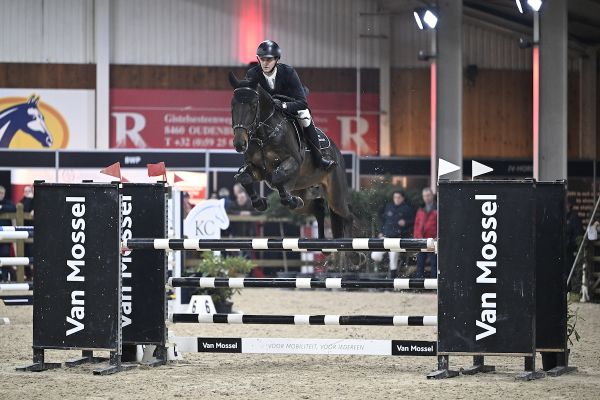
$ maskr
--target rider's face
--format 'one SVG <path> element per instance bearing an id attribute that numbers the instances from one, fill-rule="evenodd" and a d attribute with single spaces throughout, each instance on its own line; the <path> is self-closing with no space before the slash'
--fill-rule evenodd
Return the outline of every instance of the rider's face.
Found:
<path id="1" fill-rule="evenodd" d="M 268 74 L 272 73 L 275 66 L 277 62 L 277 59 L 273 57 L 257 57 L 260 64 L 263 72 Z"/>

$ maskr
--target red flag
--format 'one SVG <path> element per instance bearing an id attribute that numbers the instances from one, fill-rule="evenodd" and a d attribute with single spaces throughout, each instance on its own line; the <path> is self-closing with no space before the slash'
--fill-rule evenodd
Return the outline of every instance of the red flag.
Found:
<path id="1" fill-rule="evenodd" d="M 123 176 L 121 178 L 121 182 L 126 183 L 130 182 L 128 179 Z"/>
<path id="2" fill-rule="evenodd" d="M 180 177 L 176 174 L 174 174 L 174 183 L 176 183 L 184 181 L 184 179 Z"/>
<path id="3" fill-rule="evenodd" d="M 121 180 L 120 162 L 117 162 L 101 170 L 100 173 L 112 176 L 118 178 Z"/>
<path id="4" fill-rule="evenodd" d="M 158 162 L 160 163 L 152 164 L 147 164 L 148 174 L 149 177 L 156 176 L 163 176 L 163 177 L 166 182 L 166 170 L 165 163 L 163 162 Z"/>

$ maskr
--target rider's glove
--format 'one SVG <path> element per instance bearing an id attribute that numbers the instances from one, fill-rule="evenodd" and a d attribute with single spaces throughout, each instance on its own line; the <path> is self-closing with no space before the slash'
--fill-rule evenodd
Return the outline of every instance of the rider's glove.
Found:
<path id="1" fill-rule="evenodd" d="M 277 108 L 281 109 L 285 109 L 285 103 L 278 99 L 273 99 L 274 106 Z"/>

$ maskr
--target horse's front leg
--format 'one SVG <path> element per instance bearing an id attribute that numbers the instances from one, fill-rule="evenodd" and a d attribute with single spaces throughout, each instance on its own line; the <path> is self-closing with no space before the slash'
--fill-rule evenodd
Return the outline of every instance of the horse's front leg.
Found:
<path id="1" fill-rule="evenodd" d="M 254 184 L 257 180 L 255 174 L 250 165 L 246 165 L 236 174 L 234 178 L 236 182 L 241 184 L 248 194 L 252 203 L 253 208 L 261 212 L 266 210 L 268 205 L 267 199 L 264 197 L 260 197 L 258 193 L 255 191 Z"/>
<path id="2" fill-rule="evenodd" d="M 279 164 L 279 165 L 272 173 L 272 183 L 278 190 L 280 197 L 281 204 L 292 209 L 302 208 L 304 204 L 303 200 L 299 197 L 291 195 L 285 186 L 291 179 L 297 176 L 300 165 L 296 159 L 289 157 Z"/>

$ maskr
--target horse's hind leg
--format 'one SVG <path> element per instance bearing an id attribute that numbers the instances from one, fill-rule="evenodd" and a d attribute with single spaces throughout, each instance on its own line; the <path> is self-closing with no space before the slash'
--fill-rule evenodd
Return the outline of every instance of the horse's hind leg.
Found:
<path id="1" fill-rule="evenodd" d="M 328 176 L 328 180 L 325 186 L 325 192 L 326 198 L 330 211 L 331 227 L 334 238 L 348 237 L 352 237 L 352 227 L 353 217 L 349 207 L 350 198 L 350 194 L 347 186 L 345 172 L 338 166 L 334 172 Z"/>
<path id="2" fill-rule="evenodd" d="M 318 227 L 318 236 L 321 240 L 325 238 L 325 229 L 324 225 L 325 211 L 325 200 L 321 198 L 317 198 L 312 201 L 312 212 L 315 217 L 317 221 Z"/>
<path id="3" fill-rule="evenodd" d="M 259 211 L 266 211 L 268 204 L 267 199 L 259 196 L 255 190 L 254 185 L 255 180 L 251 170 L 249 166 L 245 166 L 237 175 L 236 174 L 234 179 L 244 187 L 249 196 L 252 203 L 253 208 Z"/>
<path id="4" fill-rule="evenodd" d="M 334 238 L 341 238 L 346 237 L 345 226 L 346 222 L 344 218 L 336 213 L 334 210 L 330 209 L 330 213 L 331 225 L 332 233 Z"/>

